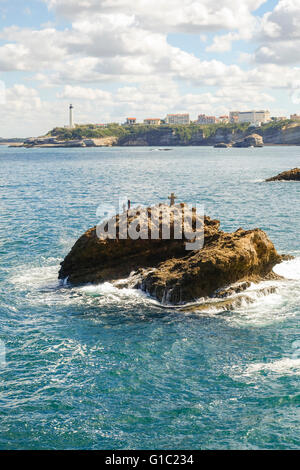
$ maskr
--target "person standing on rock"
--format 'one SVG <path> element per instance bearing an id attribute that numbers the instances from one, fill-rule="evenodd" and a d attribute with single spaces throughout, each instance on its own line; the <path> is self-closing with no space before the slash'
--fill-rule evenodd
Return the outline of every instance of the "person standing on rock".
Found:
<path id="1" fill-rule="evenodd" d="M 170 194 L 172 195 L 167 198 L 170 200 L 170 207 L 175 205 L 175 199 L 177 199 L 177 198 L 173 192 Z"/>

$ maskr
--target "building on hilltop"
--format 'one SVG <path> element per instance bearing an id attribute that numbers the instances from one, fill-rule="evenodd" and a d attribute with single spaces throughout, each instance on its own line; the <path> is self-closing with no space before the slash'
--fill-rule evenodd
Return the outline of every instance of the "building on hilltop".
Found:
<path id="1" fill-rule="evenodd" d="M 295 114 L 291 114 L 293 115 L 290 115 L 290 119 L 293 120 L 300 121 L 300 115 Z"/>
<path id="2" fill-rule="evenodd" d="M 126 120 L 126 124 L 131 125 L 137 124 L 136 123 L 136 118 L 134 117 L 127 117 Z"/>
<path id="3" fill-rule="evenodd" d="M 167 114 L 166 118 L 165 119 L 166 124 L 190 124 L 190 117 L 188 113 L 183 113 L 185 114 Z"/>
<path id="4" fill-rule="evenodd" d="M 238 123 L 239 117 L 239 111 L 233 111 L 229 113 L 229 122 L 232 123 Z"/>
<path id="5" fill-rule="evenodd" d="M 161 123 L 161 119 L 159 118 L 148 118 L 144 119 L 144 124 L 149 125 L 160 125 Z"/>
<path id="6" fill-rule="evenodd" d="M 288 119 L 286 116 L 274 116 L 276 117 L 271 117 L 271 120 L 274 121 L 278 122 L 279 121 L 284 121 Z"/>
<path id="7" fill-rule="evenodd" d="M 205 114 L 202 114 L 198 115 L 198 118 L 196 122 L 198 124 L 216 124 L 218 122 L 218 118 L 217 120 L 216 116 L 206 116 Z"/>
<path id="8" fill-rule="evenodd" d="M 232 123 L 236 122 L 239 123 L 248 123 L 252 125 L 257 126 L 261 125 L 262 123 L 266 123 L 271 121 L 271 116 L 269 111 L 265 110 L 260 110 L 262 111 L 247 111 L 243 112 L 237 111 L 230 112 L 229 118 Z"/>
<path id="9" fill-rule="evenodd" d="M 225 115 L 224 116 L 220 116 L 218 120 L 219 120 L 219 122 L 227 124 L 228 122 L 229 124 L 229 116 Z"/>

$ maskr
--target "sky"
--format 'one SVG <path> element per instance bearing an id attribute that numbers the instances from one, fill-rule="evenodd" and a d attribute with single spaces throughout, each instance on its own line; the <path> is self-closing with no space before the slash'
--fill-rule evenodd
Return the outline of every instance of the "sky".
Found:
<path id="1" fill-rule="evenodd" d="M 57 0 L 0 0 L 0 137 L 25 137 L 43 135 L 53 127 L 68 125 L 68 105 L 73 103 L 75 123 L 88 123 L 123 122 L 129 116 L 141 121 L 145 118 L 165 117 L 167 113 L 189 112 L 193 120 L 200 114 L 226 115 L 232 110 L 269 109 L 272 116 L 288 116 L 292 113 L 300 113 L 300 0 Z"/>

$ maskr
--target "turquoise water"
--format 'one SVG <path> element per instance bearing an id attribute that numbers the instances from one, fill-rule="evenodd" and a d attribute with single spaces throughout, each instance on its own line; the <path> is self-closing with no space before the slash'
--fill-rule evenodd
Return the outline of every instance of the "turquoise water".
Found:
<path id="1" fill-rule="evenodd" d="M 264 178 L 300 165 L 300 147 L 267 147 L 260 149 L 177 148 L 166 153 L 147 148 L 77 149 L 17 149 L 0 147 L 0 339 L 6 350 L 6 364 L 0 362 L 0 449 L 294 449 L 299 447 L 299 385 L 300 363 L 299 306 L 300 294 L 299 205 L 300 185 L 296 183 L 263 183 Z M 71 288 L 60 286 L 57 280 L 59 264 L 79 235 L 97 222 L 96 211 L 99 204 L 116 202 L 120 195 L 126 195 L 135 203 L 155 203 L 163 201 L 174 190 L 181 201 L 204 203 L 206 214 L 220 219 L 224 230 L 259 227 L 265 229 L 280 252 L 291 253 L 297 257 L 275 269 L 290 278 L 277 283 L 277 292 L 260 298 L 254 285 L 249 292 L 255 302 L 229 312 L 212 310 L 204 314 L 187 314 L 161 309 L 144 296 L 130 289 L 120 291 L 109 284 Z"/>

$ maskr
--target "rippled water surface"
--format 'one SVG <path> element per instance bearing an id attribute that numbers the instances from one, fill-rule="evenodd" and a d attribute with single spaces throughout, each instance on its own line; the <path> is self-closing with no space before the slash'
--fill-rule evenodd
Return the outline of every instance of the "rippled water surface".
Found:
<path id="1" fill-rule="evenodd" d="M 300 295 L 299 203 L 300 183 L 263 183 L 265 178 L 300 165 L 300 147 L 267 147 L 260 149 L 177 148 L 167 152 L 146 148 L 78 149 L 17 149 L 0 147 L 0 443 L 0 449 L 257 449 L 299 449 L 299 386 L 300 364 L 299 307 Z M 262 297 L 257 294 L 258 286 L 252 286 L 248 293 L 254 302 L 242 304 L 237 310 L 187 314 L 169 309 L 162 310 L 148 298 L 131 289 L 119 290 L 108 284 L 71 288 L 60 286 L 57 280 L 59 264 L 80 234 L 97 223 L 96 210 L 98 205 L 115 203 L 120 195 L 129 197 L 135 203 L 156 203 L 165 201 L 171 190 L 183 201 L 204 203 L 207 215 L 220 219 L 224 230 L 260 227 L 266 231 L 280 252 L 293 254 L 295 259 L 276 267 L 276 271 L 289 279 L 278 282 L 276 293 Z"/>

